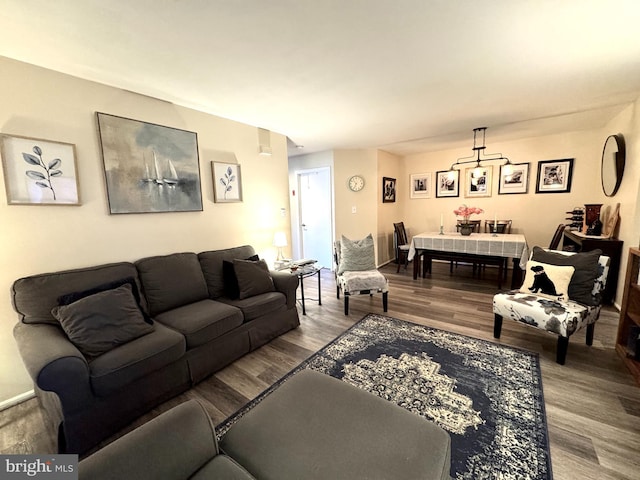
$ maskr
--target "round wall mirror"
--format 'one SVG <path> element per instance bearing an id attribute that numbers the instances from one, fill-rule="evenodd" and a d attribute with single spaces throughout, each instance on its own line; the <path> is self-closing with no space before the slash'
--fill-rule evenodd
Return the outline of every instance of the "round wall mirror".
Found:
<path id="1" fill-rule="evenodd" d="M 603 149 L 601 164 L 601 177 L 603 190 L 606 196 L 613 197 L 618 190 L 622 180 L 625 166 L 625 142 L 622 134 L 610 135 L 606 140 Z"/>

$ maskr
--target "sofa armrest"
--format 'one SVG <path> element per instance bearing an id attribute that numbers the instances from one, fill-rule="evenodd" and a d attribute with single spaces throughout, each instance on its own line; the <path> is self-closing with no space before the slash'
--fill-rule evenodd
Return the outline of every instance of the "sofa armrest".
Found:
<path id="1" fill-rule="evenodd" d="M 34 382 L 40 389 L 53 392 L 58 395 L 63 406 L 64 411 L 69 413 L 83 408 L 93 401 L 93 394 L 91 390 L 88 364 L 85 358 L 80 352 L 69 340 L 61 328 L 54 325 L 44 324 L 28 324 L 18 323 L 14 328 L 14 337 L 17 343 L 20 354 L 28 372 Z"/>
<path id="2" fill-rule="evenodd" d="M 287 308 L 291 309 L 296 307 L 296 292 L 299 282 L 298 276 L 292 274 L 287 271 L 276 271 L 272 270 L 270 273 L 272 277 L 276 291 L 280 292 L 285 294 L 287 301 Z"/>
<path id="3" fill-rule="evenodd" d="M 214 428 L 208 415 L 202 406 L 194 400 L 190 400 L 173 408 L 127 434 L 81 461 L 79 465 L 79 477 L 94 480 L 160 478 L 185 479 L 189 478 L 219 453 Z"/>

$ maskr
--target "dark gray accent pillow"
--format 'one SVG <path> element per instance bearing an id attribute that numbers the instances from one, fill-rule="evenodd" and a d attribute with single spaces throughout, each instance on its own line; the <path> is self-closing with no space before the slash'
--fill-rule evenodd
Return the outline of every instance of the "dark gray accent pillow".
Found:
<path id="1" fill-rule="evenodd" d="M 137 283 L 133 277 L 128 277 L 122 279 L 102 284 L 86 290 L 68 293 L 58 297 L 58 305 L 68 305 L 74 302 L 91 295 L 108 290 L 114 289 L 125 284 L 131 285 L 133 295 L 147 323 L 153 324 L 153 320 L 148 315 L 143 308 L 141 304 L 141 299 Z"/>
<path id="2" fill-rule="evenodd" d="M 586 252 L 580 252 L 573 255 L 565 255 L 558 253 L 545 250 L 537 246 L 533 246 L 532 260 L 553 265 L 568 266 L 573 266 L 575 270 L 568 289 L 568 294 L 570 299 L 582 304 L 589 306 L 594 306 L 600 304 L 600 298 L 592 296 L 592 292 L 595 281 L 599 274 L 599 258 L 602 254 L 602 251 L 598 249 Z"/>
<path id="3" fill-rule="evenodd" d="M 273 281 L 269 272 L 268 266 L 264 260 L 254 261 L 235 259 L 233 263 L 239 289 L 239 299 L 243 299 L 264 293 L 275 291 Z"/>
<path id="4" fill-rule="evenodd" d="M 154 331 L 154 326 L 146 323 L 135 299 L 130 285 L 126 284 L 119 287 L 82 298 L 68 305 L 54 307 L 51 313 L 59 322 L 72 343 L 88 358 L 96 357 L 118 346 Z"/>
<path id="5" fill-rule="evenodd" d="M 234 266 L 233 261 L 223 260 L 223 268 L 224 290 L 225 296 L 231 299 L 239 299 L 239 289 L 238 282 Z M 245 260 L 254 261 L 259 261 L 259 255 L 253 255 Z"/>

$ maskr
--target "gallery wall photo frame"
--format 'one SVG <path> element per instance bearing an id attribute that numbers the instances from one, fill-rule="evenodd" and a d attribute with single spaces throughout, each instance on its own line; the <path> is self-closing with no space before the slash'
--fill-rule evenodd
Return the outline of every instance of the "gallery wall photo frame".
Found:
<path id="1" fill-rule="evenodd" d="M 509 164 L 511 171 L 509 172 L 506 165 L 501 165 L 500 170 L 498 188 L 498 194 L 520 194 L 527 193 L 528 189 L 530 172 L 530 163 L 520 163 L 516 164 Z"/>
<path id="2" fill-rule="evenodd" d="M 392 203 L 396 201 L 396 179 L 389 177 L 383 177 L 382 182 L 382 203 Z"/>
<path id="3" fill-rule="evenodd" d="M 437 171 L 436 174 L 436 198 L 453 197 L 459 197 L 459 188 L 460 170 L 455 170 Z"/>
<path id="4" fill-rule="evenodd" d="M 213 181 L 214 197 L 214 203 L 225 203 L 242 202 L 242 193 L 241 166 L 237 164 L 211 161 Z"/>
<path id="5" fill-rule="evenodd" d="M 492 178 L 493 166 L 482 166 L 478 167 L 465 168 L 465 197 L 490 197 L 492 193 Z"/>
<path id="6" fill-rule="evenodd" d="M 79 190 L 75 145 L 63 142 L 6 134 L 0 134 L 0 152 L 2 160 L 7 201 L 9 205 L 48 205 L 77 206 L 81 205 Z"/>
<path id="7" fill-rule="evenodd" d="M 203 211 L 197 133 L 148 122 L 126 118 L 100 112 L 96 112 L 101 147 L 103 159 L 110 214 L 180 212 Z"/>
<path id="8" fill-rule="evenodd" d="M 574 158 L 566 159 L 539 161 L 538 166 L 536 186 L 536 193 L 567 193 L 571 191 L 571 186 Z"/>
<path id="9" fill-rule="evenodd" d="M 414 199 L 418 199 L 425 198 L 423 199 L 431 198 L 432 194 L 432 173 L 419 173 L 415 174 L 410 174 L 410 198 Z"/>

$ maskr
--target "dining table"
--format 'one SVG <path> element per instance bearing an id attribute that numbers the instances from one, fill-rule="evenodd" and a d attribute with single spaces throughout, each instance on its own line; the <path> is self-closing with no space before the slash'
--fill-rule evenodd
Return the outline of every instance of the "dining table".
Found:
<path id="1" fill-rule="evenodd" d="M 452 261 L 468 261 L 473 263 L 497 265 L 499 269 L 499 289 L 501 285 L 501 281 L 505 260 L 511 258 L 513 262 L 513 271 L 511 288 L 519 288 L 523 280 L 523 272 L 529 257 L 529 248 L 524 234 L 508 234 L 476 233 L 466 236 L 456 232 L 451 233 L 425 232 L 413 236 L 411 240 L 408 257 L 409 261 L 413 260 L 413 278 L 417 279 L 420 269 L 420 256 L 423 260 L 423 278 L 430 269 L 432 259 Z"/>

